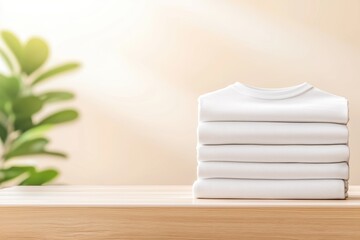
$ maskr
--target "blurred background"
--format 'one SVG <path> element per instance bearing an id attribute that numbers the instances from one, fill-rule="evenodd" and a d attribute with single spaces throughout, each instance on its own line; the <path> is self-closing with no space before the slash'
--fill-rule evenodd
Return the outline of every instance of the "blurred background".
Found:
<path id="1" fill-rule="evenodd" d="M 351 184 L 360 184 L 360 124 L 360 0 L 259 0 L 217 1 L 157 0 L 151 1 L 131 0 L 51 0 L 0 0 L 0 29 L 8 29 L 15 32 L 22 40 L 37 34 L 47 40 L 52 50 L 48 66 L 70 60 L 77 60 L 83 64 L 81 70 L 44 84 L 42 88 L 61 87 L 74 91 L 77 95 L 75 105 L 82 115 L 76 123 L 62 126 L 51 132 L 52 145 L 69 153 L 69 160 L 40 158 L 35 164 L 42 166 L 57 166 L 61 171 L 61 175 L 56 182 L 70 184 L 191 184 L 196 178 L 196 153 L 197 97 L 201 94 L 221 88 L 237 81 L 261 87 L 286 87 L 306 81 L 319 88 L 349 98 L 350 110 Z M 0 70 L 4 70 L 6 66 L 0 65 Z"/>

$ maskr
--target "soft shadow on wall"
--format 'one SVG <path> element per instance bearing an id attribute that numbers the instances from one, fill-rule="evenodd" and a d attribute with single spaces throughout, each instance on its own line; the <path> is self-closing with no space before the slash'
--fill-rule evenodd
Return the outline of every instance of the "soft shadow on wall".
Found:
<path id="1" fill-rule="evenodd" d="M 57 162 L 58 167 L 62 169 L 62 178 L 57 182 L 73 184 L 191 184 L 196 177 L 196 144 L 197 96 L 238 81 L 258 86 L 271 87 L 289 86 L 306 81 L 320 88 L 349 98 L 351 110 L 350 136 L 351 150 L 351 184 L 360 184 L 360 164 L 356 159 L 360 157 L 360 151 L 354 147 L 360 140 L 360 130 L 356 123 L 360 117 L 360 98 L 357 89 L 360 72 L 360 2 L 351 0 L 315 1 L 294 0 L 252 1 L 110 1 L 57 0 L 49 2 L 44 0 L 0 0 L 0 27 L 11 29 L 24 38 L 36 34 L 48 39 L 54 52 L 53 64 L 73 58 L 82 60 L 84 67 L 77 75 L 51 83 L 44 87 L 62 87 L 76 91 L 78 96 L 76 104 L 83 114 L 80 121 L 53 133 L 54 145 L 69 152 L 70 160 Z"/>

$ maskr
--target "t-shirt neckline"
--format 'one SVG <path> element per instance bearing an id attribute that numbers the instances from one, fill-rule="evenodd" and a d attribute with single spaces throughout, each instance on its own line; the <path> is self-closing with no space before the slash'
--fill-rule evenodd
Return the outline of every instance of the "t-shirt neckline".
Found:
<path id="1" fill-rule="evenodd" d="M 313 88 L 313 86 L 306 82 L 302 83 L 298 85 L 289 87 L 281 88 L 262 88 L 250 86 L 239 82 L 237 82 L 232 85 L 238 92 L 257 98 L 266 99 L 284 99 L 294 97 L 299 95 L 307 91 L 312 88 Z"/>

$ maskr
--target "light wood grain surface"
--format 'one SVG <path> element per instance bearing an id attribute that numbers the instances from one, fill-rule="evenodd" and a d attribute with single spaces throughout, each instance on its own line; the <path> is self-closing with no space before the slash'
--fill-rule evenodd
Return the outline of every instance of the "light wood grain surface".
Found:
<path id="1" fill-rule="evenodd" d="M 360 187 L 350 187 L 348 200 L 239 200 L 196 200 L 192 198 L 190 186 L 49 186 L 45 187 L 15 187 L 0 190 L 0 239 L 143 239 L 319 239 L 360 239 Z"/>
<path id="2" fill-rule="evenodd" d="M 2 189 L 0 191 L 0 207 L 11 206 L 57 206 L 92 207 L 96 206 L 103 207 L 276 207 L 288 207 L 292 206 L 303 207 L 360 207 L 360 186 L 350 186 L 349 191 L 349 198 L 346 200 L 261 200 L 253 199 L 249 200 L 243 199 L 239 200 L 227 199 L 194 199 L 192 195 L 192 190 L 191 186 L 174 186 L 170 185 L 154 186 L 148 186 L 39 186 L 20 186 Z"/>

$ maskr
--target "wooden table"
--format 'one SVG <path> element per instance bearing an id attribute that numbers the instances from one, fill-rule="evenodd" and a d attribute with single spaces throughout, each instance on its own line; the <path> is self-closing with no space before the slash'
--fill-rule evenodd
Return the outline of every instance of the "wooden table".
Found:
<path id="1" fill-rule="evenodd" d="M 334 239 L 338 240 L 351 239 L 360 239 L 360 186 L 351 186 L 349 192 L 349 200 L 202 200 L 192 199 L 191 186 L 46 186 L 44 187 L 15 187 L 0 190 L 0 239 L 72 239 L 76 240 L 89 239 L 236 239 Z"/>

